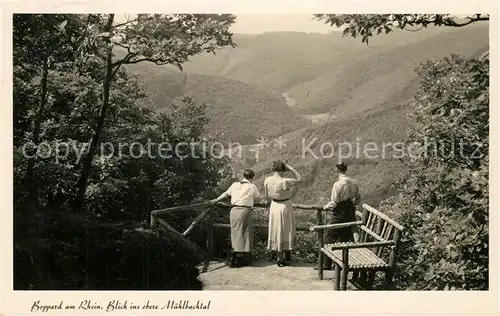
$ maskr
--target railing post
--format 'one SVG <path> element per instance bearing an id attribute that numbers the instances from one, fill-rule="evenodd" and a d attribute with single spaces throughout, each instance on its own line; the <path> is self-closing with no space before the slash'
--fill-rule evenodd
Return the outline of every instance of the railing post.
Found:
<path id="1" fill-rule="evenodd" d="M 151 212 L 150 217 L 150 225 L 151 229 L 153 229 L 157 227 L 158 226 L 158 222 L 157 218 L 158 216 L 155 212 Z"/>
<path id="2" fill-rule="evenodd" d="M 323 280 L 323 266 L 324 256 L 322 251 L 321 250 L 324 245 L 324 234 L 325 230 L 318 230 L 318 276 L 320 280 Z M 322 225 L 323 217 L 322 210 L 317 210 L 317 217 L 318 225 Z"/>
<path id="3" fill-rule="evenodd" d="M 213 214 L 212 210 L 209 210 L 207 217 L 207 251 L 209 256 L 213 256 L 214 250 L 214 235 L 213 218 Z"/>

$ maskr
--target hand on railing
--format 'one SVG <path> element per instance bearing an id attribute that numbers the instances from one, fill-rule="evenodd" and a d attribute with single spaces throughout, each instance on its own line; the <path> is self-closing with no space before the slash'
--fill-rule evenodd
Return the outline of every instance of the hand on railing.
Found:
<path id="1" fill-rule="evenodd" d="M 355 232 L 354 234 L 353 232 L 353 238 L 355 243 L 359 243 L 359 233 Z"/>
<path id="2" fill-rule="evenodd" d="M 333 211 L 335 206 L 335 203 L 331 201 L 330 201 L 325 205 L 324 205 L 323 209 L 329 211 Z"/>
<path id="3" fill-rule="evenodd" d="M 310 226 L 309 230 L 312 232 L 315 231 L 325 230 L 329 230 L 343 228 L 362 225 L 361 224 L 363 223 L 360 221 L 357 221 L 353 222 L 348 222 L 332 224 L 320 225 L 316 225 Z"/>

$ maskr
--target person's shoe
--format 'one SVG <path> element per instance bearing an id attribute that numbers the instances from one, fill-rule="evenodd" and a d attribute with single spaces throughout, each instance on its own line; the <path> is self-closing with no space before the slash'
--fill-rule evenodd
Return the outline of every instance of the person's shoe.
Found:
<path id="1" fill-rule="evenodd" d="M 240 262 L 240 265 L 243 266 L 247 266 L 251 265 L 252 262 L 252 258 L 250 257 L 247 257 L 243 258 L 238 258 Z"/>
<path id="2" fill-rule="evenodd" d="M 240 265 L 240 261 L 238 257 L 234 254 L 231 254 L 229 265 L 229 267 L 233 268 L 241 266 Z"/>

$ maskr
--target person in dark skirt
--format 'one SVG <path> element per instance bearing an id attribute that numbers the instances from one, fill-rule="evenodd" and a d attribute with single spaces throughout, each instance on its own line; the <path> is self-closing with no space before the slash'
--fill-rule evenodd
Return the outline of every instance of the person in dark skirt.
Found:
<path id="1" fill-rule="evenodd" d="M 256 186 L 252 183 L 255 173 L 250 169 L 245 169 L 243 175 L 243 179 L 232 184 L 228 190 L 215 199 L 210 201 L 210 204 L 214 204 L 228 197 L 231 197 L 231 203 L 232 207 L 230 213 L 231 242 L 232 250 L 230 261 L 230 267 L 242 267 L 251 263 L 251 256 L 254 246 L 254 236 L 253 227 L 252 208 L 256 199 L 264 199 Z"/>
<path id="2" fill-rule="evenodd" d="M 347 167 L 345 163 L 340 163 L 336 165 L 339 176 L 338 181 L 334 183 L 332 190 L 330 202 L 323 209 L 327 210 L 330 216 L 329 224 L 335 224 L 339 223 L 352 222 L 356 221 L 356 207 L 360 202 L 361 198 L 358 185 L 355 180 L 346 175 Z M 325 243 L 349 242 L 353 241 L 358 243 L 359 237 L 356 226 L 334 229 L 327 230 Z M 326 256 L 324 269 L 332 269 L 332 260 Z"/>

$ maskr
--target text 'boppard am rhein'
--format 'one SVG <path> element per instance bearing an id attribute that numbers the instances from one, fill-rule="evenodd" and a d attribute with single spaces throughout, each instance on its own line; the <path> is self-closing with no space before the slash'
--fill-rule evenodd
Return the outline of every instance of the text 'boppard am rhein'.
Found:
<path id="1" fill-rule="evenodd" d="M 137 304 L 126 300 L 122 301 L 118 300 L 111 300 L 104 306 L 97 302 L 89 300 L 83 300 L 78 305 L 66 304 L 62 301 L 57 304 L 48 304 L 42 303 L 38 300 L 33 302 L 31 309 L 31 312 L 46 312 L 60 310 L 89 310 L 96 311 L 100 310 L 108 312 L 124 310 L 154 310 L 177 309 L 199 309 L 206 310 L 210 309 L 211 301 L 205 301 L 196 300 L 198 301 L 182 300 L 169 300 L 160 304 L 151 304 L 149 300 L 143 304 Z"/>

